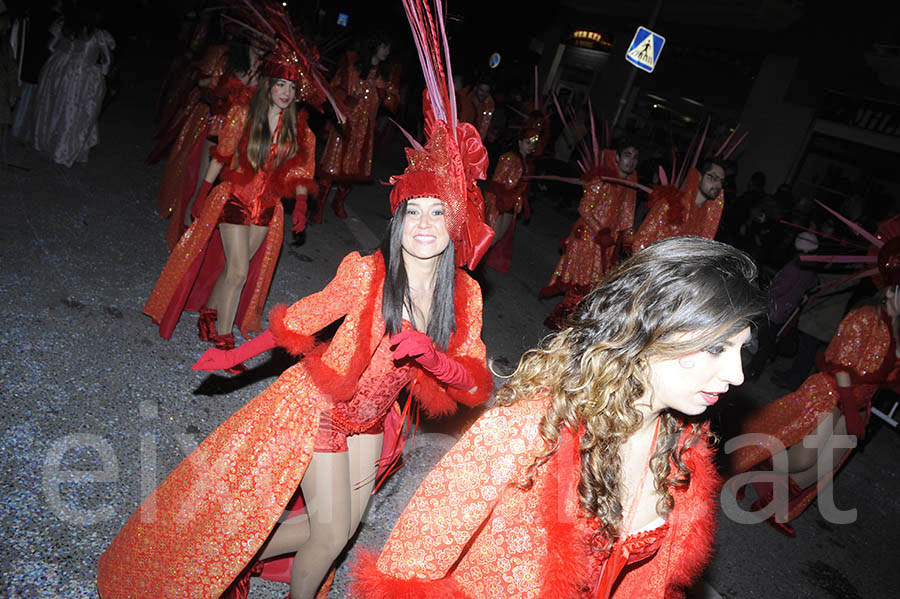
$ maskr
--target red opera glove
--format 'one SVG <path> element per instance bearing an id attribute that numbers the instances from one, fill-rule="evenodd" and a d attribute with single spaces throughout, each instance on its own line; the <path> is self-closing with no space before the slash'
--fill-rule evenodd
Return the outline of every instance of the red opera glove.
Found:
<path id="1" fill-rule="evenodd" d="M 299 233 L 305 229 L 306 225 L 307 200 L 308 196 L 307 194 L 298 194 L 294 197 L 296 198 L 292 216 L 293 217 L 292 232 Z"/>
<path id="2" fill-rule="evenodd" d="M 860 415 L 859 411 L 866 407 L 865 403 L 860 401 L 857 397 L 852 386 L 848 387 L 837 386 L 839 400 L 838 405 L 845 418 L 847 431 L 850 435 L 854 435 L 860 439 L 865 439 L 865 425 Z"/>
<path id="3" fill-rule="evenodd" d="M 605 228 L 598 231 L 594 236 L 593 241 L 598 245 L 603 248 L 609 247 L 615 245 L 615 240 L 611 232 L 610 228 Z"/>
<path id="4" fill-rule="evenodd" d="M 270 350 L 277 346 L 272 330 L 268 329 L 256 337 L 231 350 L 224 350 L 213 347 L 207 350 L 192 367 L 191 369 L 212 372 L 216 370 L 225 370 L 243 362 L 248 359 Z"/>
<path id="5" fill-rule="evenodd" d="M 399 333 L 391 337 L 390 342 L 394 349 L 393 360 L 401 360 L 405 358 L 411 358 L 440 381 L 452 387 L 463 390 L 468 390 L 475 386 L 475 381 L 462 365 L 435 348 L 433 343 L 428 336 L 418 331 L 410 329 Z"/>
<path id="6" fill-rule="evenodd" d="M 213 186 L 213 183 L 204 180 L 199 189 L 192 205 L 191 210 L 191 215 L 194 220 L 199 219 L 206 202 L 206 200 Z"/>

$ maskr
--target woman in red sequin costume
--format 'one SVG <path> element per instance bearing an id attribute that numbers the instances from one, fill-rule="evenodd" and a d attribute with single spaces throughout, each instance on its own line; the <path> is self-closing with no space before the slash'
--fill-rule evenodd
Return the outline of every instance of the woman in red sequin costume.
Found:
<path id="1" fill-rule="evenodd" d="M 529 177 L 534 173 L 533 154 L 540 141 L 541 132 L 534 128 L 522 128 L 515 150 L 504 153 L 499 158 L 490 181 L 488 182 L 485 195 L 486 222 L 495 230 L 494 243 L 485 256 L 485 265 L 500 272 L 508 273 L 511 265 L 516 220 L 521 213 L 526 220 L 530 218 L 529 192 L 530 182 Z"/>
<path id="2" fill-rule="evenodd" d="M 491 231 L 483 222 L 483 205 L 474 178 L 483 177 L 488 156 L 473 126 L 455 123 L 441 103 L 450 95 L 433 93 L 426 127 L 427 143 L 407 150 L 409 165 L 403 175 L 392 178 L 390 234 L 379 250 L 367 255 L 352 252 L 342 262 L 334 279 L 321 291 L 271 313 L 269 330 L 234 350 L 209 349 L 194 367 L 200 369 L 228 368 L 277 345 L 303 358 L 254 400 L 226 421 L 169 475 L 126 524 L 99 562 L 98 587 L 103 599 L 134 597 L 234 597 L 246 592 L 250 574 L 259 571 L 262 561 L 292 556 L 291 596 L 312 598 L 338 554 L 354 535 L 374 484 L 382 447 L 384 421 L 401 390 L 407 386 L 429 415 L 449 414 L 461 403 L 472 406 L 485 402 L 493 390 L 493 378 L 485 365 L 485 347 L 481 339 L 482 300 L 479 285 L 459 267 L 474 268 L 489 243 Z M 307 513 L 294 517 L 283 513 L 300 487 Z M 343 318 L 330 343 L 316 345 L 314 334 Z"/>
<path id="3" fill-rule="evenodd" d="M 315 138 L 306 122 L 306 112 L 296 109 L 296 95 L 314 87 L 298 51 L 281 41 L 263 60 L 263 76 L 250 104 L 236 104 L 229 109 L 208 169 L 192 209 L 196 219 L 175 247 L 143 310 L 160 326 L 160 335 L 169 339 L 183 309 L 200 309 L 199 331 L 201 339 L 211 341 L 221 348 L 234 347 L 233 324 L 237 321 L 242 336 L 259 330 L 259 320 L 281 245 L 283 233 L 283 210 L 280 199 L 285 196 L 296 196 L 293 230 L 300 231 L 305 227 L 305 205 L 307 193 L 315 190 L 314 175 Z M 212 188 L 221 171 L 222 183 Z"/>
<path id="4" fill-rule="evenodd" d="M 544 322 L 550 328 L 559 329 L 580 300 L 616 265 L 623 247 L 630 247 L 633 233 L 636 192 L 633 188 L 608 181 L 603 177 L 637 182 L 636 170 L 639 151 L 633 142 L 621 139 L 616 150 L 603 150 L 595 162 L 580 180 L 584 190 L 578 209 L 579 217 L 575 222 L 568 237 L 562 242 L 563 254 L 554 271 L 549 283 L 539 293 L 539 297 L 548 298 L 563 292 L 564 298 Z"/>
<path id="5" fill-rule="evenodd" d="M 371 182 L 374 139 L 378 113 L 381 106 L 392 112 L 396 110 L 398 101 L 398 90 L 387 61 L 391 47 L 389 38 L 376 35 L 368 39 L 361 50 L 351 50 L 345 53 L 340 60 L 331 83 L 337 101 L 343 105 L 346 113 L 346 121 L 340 126 L 329 124 L 326 145 L 318 163 L 317 178 L 321 191 L 312 222 L 321 222 L 325 203 L 332 185 L 336 186 L 333 208 L 338 217 L 345 218 L 344 202 L 353 184 Z"/>
<path id="6" fill-rule="evenodd" d="M 543 597 L 625 598 L 682 597 L 710 559 L 715 524 L 718 483 L 707 424 L 700 417 L 730 386 L 742 384 L 740 346 L 750 338 L 750 321 L 763 313 L 764 299 L 756 284 L 756 267 L 747 255 L 727 245 L 694 236 L 664 240 L 631 257 L 606 277 L 581 303 L 570 326 L 524 356 L 511 380 L 497 392 L 498 406 L 486 412 L 428 475 L 411 500 L 378 556 L 363 554 L 355 568 L 355 596 L 370 599 L 397 597 L 480 597 L 525 599 Z"/>
<path id="7" fill-rule="evenodd" d="M 249 104 L 256 89 L 260 53 L 258 49 L 245 43 L 233 41 L 229 45 L 223 61 L 213 72 L 204 88 L 203 100 L 194 107 L 179 134 L 167 161 L 160 186 L 157 205 L 161 217 L 170 218 L 166 239 L 169 250 L 173 248 L 190 223 L 189 210 L 196 192 L 202 183 L 201 173 L 207 173 L 210 160 L 210 151 L 221 130 L 229 108 L 236 104 Z"/>
<path id="8" fill-rule="evenodd" d="M 753 511 L 763 510 L 767 523 L 789 536 L 795 536 L 794 528 L 788 524 L 805 510 L 851 454 L 852 449 L 839 441 L 850 435 L 863 441 L 871 412 L 871 399 L 879 389 L 885 387 L 900 391 L 900 363 L 898 359 L 900 315 L 900 216 L 880 224 L 878 237 L 869 236 L 873 246 L 868 257 L 879 266 L 868 271 L 881 288 L 876 303 L 852 310 L 842 320 L 835 335 L 819 360 L 819 371 L 808 377 L 798 389 L 750 414 L 741 424 L 740 433 L 764 435 L 764 439 L 751 439 L 752 443 L 742 442 L 731 456 L 732 471 L 737 474 L 758 471 L 765 474 L 751 482 L 758 496 L 752 507 Z M 830 261 L 835 256 L 813 257 L 803 259 L 814 261 Z M 744 489 L 735 489 L 740 496 Z"/>

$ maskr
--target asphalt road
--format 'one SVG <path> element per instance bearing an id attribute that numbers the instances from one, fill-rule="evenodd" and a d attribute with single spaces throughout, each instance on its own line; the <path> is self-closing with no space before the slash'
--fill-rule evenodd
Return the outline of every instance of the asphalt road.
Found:
<path id="1" fill-rule="evenodd" d="M 186 313 L 170 341 L 162 340 L 150 320 L 140 310 L 165 261 L 164 224 L 153 211 L 163 166 L 142 163 L 152 146 L 153 107 L 164 65 L 147 63 L 153 53 L 132 51 L 121 56 L 123 85 L 101 119 L 101 144 L 91 152 L 89 163 L 65 168 L 14 142 L 9 151 L 17 168 L 0 172 L 0 194 L 7 224 L 0 230 L 0 375 L 2 394 L 2 520 L 4 525 L 2 597 L 96 597 L 94 578 L 97 559 L 141 499 L 183 456 L 183 444 L 198 441 L 271 382 L 286 364 L 280 355 L 257 357 L 247 375 L 236 378 L 195 372 L 189 367 L 206 347 L 196 338 L 195 315 Z M 715 556 L 697 596 L 743 599 L 781 597 L 898 597 L 900 581 L 897 565 L 900 480 L 897 473 L 900 439 L 895 431 L 883 426 L 848 463 L 833 484 L 836 506 L 857 511 L 854 523 L 829 524 L 814 505 L 795 522 L 797 537 L 790 540 L 765 525 L 741 525 L 722 514 Z M 485 299 L 483 339 L 497 365 L 512 364 L 548 332 L 541 324 L 556 302 L 536 298 L 558 259 L 557 243 L 572 222 L 574 205 L 560 205 L 556 196 L 542 192 L 534 203 L 534 217 L 517 228 L 513 271 L 505 276 L 491 271 L 480 273 Z M 347 252 L 376 245 L 389 215 L 387 188 L 374 185 L 354 189 L 347 202 L 350 219 L 340 220 L 327 210 L 325 224 L 310 226 L 305 244 L 297 248 L 287 235 L 267 304 L 286 303 L 323 287 Z M 376 494 L 353 546 L 379 547 L 418 483 L 478 412 L 464 411 L 450 421 L 427 424 L 408 453 L 406 465 Z M 712 416 L 719 421 L 734 417 L 743 407 L 772 401 L 781 393 L 764 374 L 759 381 L 734 390 Z M 403 170 L 400 135 L 390 152 L 376 154 L 376 174 L 381 179 Z M 283 597 L 287 586 L 254 580 L 251 597 Z M 347 581 L 345 562 L 338 571 L 332 596 L 344 596 Z"/>

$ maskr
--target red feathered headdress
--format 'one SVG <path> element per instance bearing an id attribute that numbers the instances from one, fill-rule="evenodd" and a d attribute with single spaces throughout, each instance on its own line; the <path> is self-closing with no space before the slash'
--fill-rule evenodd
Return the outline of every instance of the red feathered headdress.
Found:
<path id="1" fill-rule="evenodd" d="M 424 103 L 426 144 L 422 146 L 404 131 L 413 147 L 406 150 L 409 165 L 402 175 L 390 177 L 394 186 L 390 198 L 392 213 L 402 201 L 416 197 L 436 197 L 444 203 L 447 229 L 455 248 L 457 266 L 473 269 L 490 246 L 493 230 L 484 223 L 484 200 L 475 181 L 486 177 L 488 157 L 477 130 L 470 123 L 458 122 L 454 88 L 440 0 L 436 0 L 433 12 L 429 0 L 403 0 L 426 81 Z"/>
<path id="2" fill-rule="evenodd" d="M 262 59 L 261 72 L 265 76 L 293 81 L 297 86 L 297 97 L 307 103 L 318 108 L 326 101 L 331 104 L 339 121 L 343 122 L 344 116 L 319 71 L 323 69 L 319 62 L 319 52 L 315 46 L 307 43 L 295 30 L 285 9 L 280 3 L 262 2 L 258 10 L 250 0 L 231 0 L 230 14 L 225 14 L 223 18 L 227 21 L 243 28 L 249 38 L 258 46 L 268 49 Z"/>

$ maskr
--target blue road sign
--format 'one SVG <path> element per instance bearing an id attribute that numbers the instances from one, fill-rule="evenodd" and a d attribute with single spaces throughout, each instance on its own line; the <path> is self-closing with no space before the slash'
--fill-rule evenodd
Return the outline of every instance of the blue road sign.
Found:
<path id="1" fill-rule="evenodd" d="M 626 60 L 635 66 L 648 72 L 652 72 L 656 65 L 660 53 L 665 41 L 663 37 L 641 26 L 639 26 L 631 43 L 626 54 Z"/>

